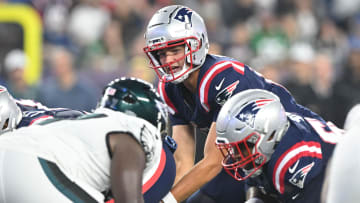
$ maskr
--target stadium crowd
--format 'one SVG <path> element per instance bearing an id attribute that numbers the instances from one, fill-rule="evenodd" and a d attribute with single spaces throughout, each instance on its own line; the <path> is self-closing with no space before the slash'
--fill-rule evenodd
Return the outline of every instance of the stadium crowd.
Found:
<path id="1" fill-rule="evenodd" d="M 327 120 L 332 120 L 339 126 L 343 125 L 345 117 L 351 106 L 359 101 L 360 47 L 360 1 L 318 0 L 269 0 L 265 1 L 255 0 L 201 0 L 197 1 L 161 0 L 120 1 L 110 0 L 93 1 L 87 0 L 5 0 L 1 2 L 12 4 L 27 4 L 33 7 L 41 16 L 43 28 L 43 59 L 42 78 L 36 84 L 29 87 L 24 83 L 22 76 L 25 61 L 20 54 L 9 54 L 15 49 L 23 49 L 22 29 L 13 24 L 1 23 L 0 36 L 1 81 L 15 97 L 36 99 L 51 107 L 59 106 L 87 110 L 94 108 L 102 86 L 117 76 L 135 76 L 156 84 L 158 79 L 148 66 L 148 61 L 142 50 L 144 43 L 143 35 L 146 24 L 154 12 L 165 5 L 180 4 L 188 6 L 196 11 L 204 18 L 208 31 L 211 53 L 230 56 L 250 66 L 268 78 L 287 87 L 299 103 L 322 115 Z M 88 101 L 87 105 L 77 102 L 73 95 L 80 95 Z"/>
<path id="2" fill-rule="evenodd" d="M 291 199 L 300 202 L 308 198 L 315 202 L 319 202 L 323 178 L 326 182 L 326 172 L 335 173 L 335 169 L 326 169 L 334 148 L 344 131 L 332 127 L 350 125 L 346 118 L 350 109 L 360 101 L 360 0 L 176 0 L 98 0 L 0 0 L 0 90 L 3 96 L 7 91 L 16 99 L 32 99 L 55 111 L 60 107 L 81 112 L 95 112 L 89 116 L 76 116 L 77 120 L 92 118 L 109 117 L 104 114 L 98 115 L 96 111 L 101 107 L 126 113 L 131 117 L 139 117 L 140 113 L 125 108 L 130 104 L 145 100 L 140 96 L 145 90 L 141 86 L 139 95 L 133 95 L 130 90 L 137 85 L 113 86 L 122 80 L 131 81 L 136 79 L 115 79 L 123 76 L 139 78 L 150 83 L 145 85 L 157 97 L 161 96 L 164 101 L 157 100 L 150 104 L 157 110 L 165 102 L 171 118 L 150 123 L 164 131 L 164 121 L 170 121 L 174 157 L 176 164 L 176 176 L 172 173 L 174 180 L 171 191 L 164 197 L 169 188 L 157 198 L 166 203 L 181 201 L 194 202 L 226 202 L 253 199 L 240 192 L 234 196 L 222 191 L 224 184 L 234 191 L 251 191 L 246 187 L 255 186 L 258 191 L 275 201 L 287 202 Z M 25 37 L 29 28 L 18 22 L 19 18 L 10 19 L 1 12 L 13 6 L 30 8 L 40 19 L 41 48 L 39 76 L 34 83 L 29 81 L 29 64 L 33 60 L 28 53 L 29 39 Z M 160 147 L 164 134 L 156 133 L 148 138 L 142 137 L 147 129 L 141 128 L 141 132 L 119 134 L 136 136 L 145 153 L 138 160 L 148 160 L 146 140 L 156 139 Z M 116 189 L 116 183 L 105 199 L 124 197 L 129 193 Z M 137 177 L 137 201 L 142 202 L 141 181 L 144 193 L 144 181 Z M 16 124 L 12 118 L 2 119 L 4 130 Z M 100 147 L 109 150 L 110 159 L 115 161 L 109 148 L 114 146 L 108 141 Z M 227 116 L 234 109 L 234 120 L 241 122 L 233 126 Z M 244 180 L 248 177 L 255 178 L 248 182 L 234 182 L 226 172 L 238 180 Z M 18 138 L 2 136 L 0 140 L 5 144 Z M 225 157 L 220 168 L 220 157 L 216 145 Z M 235 105 L 223 103 L 234 93 L 232 100 Z M 33 131 L 26 129 L 7 134 L 27 133 Z M 198 133 L 208 135 L 199 143 Z M 318 189 L 316 198 L 312 195 L 313 187 Z M 150 84 L 158 85 L 158 95 Z M 246 156 L 255 157 L 251 162 L 247 162 Z M 176 28 L 177 35 L 168 34 Z M 27 111 L 18 115 L 30 116 Z M 139 170 L 139 174 L 146 174 L 146 170 Z M 154 180 L 152 186 L 161 186 Z M 334 190 L 330 183 L 329 194 Z M 31 129 L 47 129 L 35 126 Z M 37 155 L 34 162 L 38 168 Z M 294 172 L 300 162 L 301 168 Z M 338 158 L 333 163 L 341 163 Z M 241 125 L 245 126 L 238 134 Z M 197 152 L 204 148 L 203 154 Z M 274 186 L 268 184 L 275 180 Z M 98 103 L 100 96 L 105 97 Z M 108 100 L 115 95 L 115 100 Z M 287 178 L 292 185 L 288 186 Z M 125 106 L 117 102 L 123 101 Z M 275 192 L 274 187 L 282 196 Z M 2 154 L 8 153 L 5 149 Z"/>

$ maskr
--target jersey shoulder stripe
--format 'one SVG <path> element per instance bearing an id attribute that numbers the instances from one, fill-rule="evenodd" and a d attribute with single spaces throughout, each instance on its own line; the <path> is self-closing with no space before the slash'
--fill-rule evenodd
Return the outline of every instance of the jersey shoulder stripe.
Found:
<path id="1" fill-rule="evenodd" d="M 244 75 L 245 69 L 244 64 L 236 61 L 220 61 L 211 66 L 206 72 L 202 78 L 199 85 L 199 99 L 200 97 L 201 106 L 208 112 L 210 111 L 210 107 L 209 105 L 208 98 L 209 88 L 212 81 L 217 74 L 227 69 L 232 67 L 236 71 L 241 74 Z"/>
<path id="2" fill-rule="evenodd" d="M 151 177 L 147 180 L 146 179 L 144 184 L 143 182 L 142 190 L 142 194 L 146 193 L 157 181 L 160 177 L 165 167 L 166 161 L 166 155 L 164 149 L 161 150 L 161 155 L 160 160 L 156 168 L 156 170 Z"/>
<path id="3" fill-rule="evenodd" d="M 36 118 L 32 120 L 31 121 L 29 125 L 30 127 L 30 125 L 38 123 L 48 119 L 50 119 L 54 117 L 50 115 L 43 115 L 43 116 Z"/>
<path id="4" fill-rule="evenodd" d="M 171 114 L 178 113 L 178 111 L 175 106 L 171 101 L 166 92 L 165 87 L 165 83 L 160 81 L 159 80 L 158 87 L 158 91 L 160 95 L 165 102 L 169 107 L 172 112 L 170 112 Z"/>
<path id="5" fill-rule="evenodd" d="M 285 189 L 284 186 L 284 180 L 286 172 L 290 166 L 291 166 L 298 160 L 303 157 L 314 157 L 320 159 L 322 159 L 322 154 L 321 147 L 320 143 L 312 141 L 307 142 L 305 141 L 301 141 L 293 146 L 280 156 L 275 165 L 273 172 L 273 183 L 277 191 L 281 194 L 283 194 Z"/>

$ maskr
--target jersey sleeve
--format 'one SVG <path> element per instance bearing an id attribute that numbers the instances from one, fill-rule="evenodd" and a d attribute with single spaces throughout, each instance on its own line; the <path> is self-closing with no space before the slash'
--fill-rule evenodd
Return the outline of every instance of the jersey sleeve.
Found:
<path id="1" fill-rule="evenodd" d="M 273 184 L 276 190 L 282 195 L 284 199 L 290 198 L 304 190 L 312 183 L 314 179 L 318 179 L 324 172 L 323 156 L 320 143 L 313 141 L 301 141 L 294 145 L 279 157 L 274 167 L 272 179 Z"/>
<path id="2" fill-rule="evenodd" d="M 174 94 L 174 91 L 172 91 L 170 86 L 163 82 L 159 81 L 158 86 L 158 91 L 160 95 L 163 100 L 167 105 L 169 110 L 169 118 L 172 126 L 173 125 L 184 125 L 189 123 L 189 122 L 185 120 L 181 114 L 181 113 L 175 105 L 175 103 L 173 100 L 172 94 Z"/>
<path id="3" fill-rule="evenodd" d="M 33 101 L 34 100 L 24 99 L 19 99 L 21 100 L 16 100 L 17 105 L 20 107 L 22 111 L 40 110 L 48 110 L 48 107 L 45 106 L 39 102 Z"/>
<path id="4" fill-rule="evenodd" d="M 213 121 L 216 121 L 217 116 L 220 109 L 223 104 L 233 95 L 245 89 L 249 89 L 249 83 L 245 76 L 245 65 L 239 62 L 233 61 L 222 61 L 215 64 L 211 67 L 207 71 L 202 78 L 200 82 L 198 92 L 201 105 L 202 109 L 207 112 L 213 112 Z"/>
<path id="5" fill-rule="evenodd" d="M 146 157 L 146 161 L 147 163 L 151 161 L 156 155 L 157 157 L 156 151 L 162 146 L 161 141 L 161 137 L 155 126 L 143 119 L 132 116 L 129 116 L 125 114 L 121 113 L 119 114 L 122 121 L 123 125 L 121 131 L 128 134 L 136 139 L 142 147 L 144 149 Z"/>

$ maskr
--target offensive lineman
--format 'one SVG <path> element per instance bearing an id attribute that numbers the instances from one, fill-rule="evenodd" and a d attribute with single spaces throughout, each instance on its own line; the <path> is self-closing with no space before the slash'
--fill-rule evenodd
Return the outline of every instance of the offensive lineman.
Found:
<path id="1" fill-rule="evenodd" d="M 268 91 L 256 89 L 251 89 L 239 93 L 228 100 L 221 110 L 217 119 L 216 131 L 217 135 L 216 144 L 224 157 L 222 164 L 225 170 L 235 179 L 245 183 L 249 188 L 260 190 L 255 192 L 252 201 L 257 198 L 257 202 L 271 202 L 316 203 L 320 202 L 320 196 L 324 180 L 325 171 L 336 144 L 342 136 L 343 131 L 330 122 L 326 123 L 320 120 L 291 113 L 286 113 L 278 97 L 274 94 Z"/>
<path id="2" fill-rule="evenodd" d="M 134 79 L 117 79 L 109 84 L 105 91 L 97 109 L 92 113 L 81 116 L 75 119 L 51 119 L 36 125 L 3 134 L 0 138 L 0 202 L 50 202 L 54 203 L 79 202 L 104 202 L 104 194 L 111 190 L 116 202 L 159 202 L 172 186 L 175 174 L 175 167 L 171 152 L 167 145 L 163 146 L 160 131 L 165 127 L 166 119 L 165 107 L 160 98 L 150 84 Z"/>

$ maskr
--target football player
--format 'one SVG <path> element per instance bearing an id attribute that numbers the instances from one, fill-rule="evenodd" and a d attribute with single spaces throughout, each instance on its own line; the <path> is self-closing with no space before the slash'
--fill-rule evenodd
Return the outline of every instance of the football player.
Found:
<path id="1" fill-rule="evenodd" d="M 360 158 L 357 154 L 360 138 L 359 140 L 360 127 L 359 125 L 355 125 L 347 130 L 342 140 L 340 140 L 335 149 L 329 165 L 328 166 L 326 178 L 322 192 L 322 203 L 331 203 L 354 202 L 358 202 L 360 199 L 359 186 L 360 177 L 358 172 L 359 168 Z"/>
<path id="2" fill-rule="evenodd" d="M 245 182 L 247 187 L 256 187 L 260 192 L 252 198 L 261 199 L 265 202 L 299 202 L 316 203 L 320 202 L 321 190 L 327 165 L 336 144 L 341 137 L 343 131 L 330 122 L 326 123 L 320 120 L 291 113 L 286 113 L 279 97 L 268 91 L 257 89 L 250 89 L 233 96 L 223 106 L 217 118 L 216 135 L 216 145 L 223 155 L 222 165 L 228 174 L 238 181 Z"/>
<path id="3" fill-rule="evenodd" d="M 0 134 L 9 131 L 34 124 L 50 118 L 74 118 L 81 115 L 86 114 L 86 112 L 74 110 L 66 108 L 48 108 L 40 103 L 29 100 L 18 100 L 13 98 L 7 90 L 6 87 L 0 85 Z"/>
<path id="4" fill-rule="evenodd" d="M 0 202 L 93 202 L 104 202 L 104 194 L 111 190 L 115 202 L 159 202 L 164 195 L 171 189 L 175 176 L 175 165 L 170 146 L 162 144 L 161 131 L 165 129 L 167 120 L 166 107 L 161 98 L 150 84 L 140 80 L 123 78 L 112 81 L 106 88 L 103 96 L 98 106 L 94 112 L 72 119 L 49 119 L 38 124 L 5 133 L 0 138 Z"/>
<path id="5" fill-rule="evenodd" d="M 160 94 L 174 113 L 170 117 L 173 136 L 179 146 L 175 154 L 177 170 L 175 185 L 171 191 L 173 202 L 181 202 L 195 192 L 198 192 L 188 200 L 191 202 L 204 202 L 208 203 L 215 202 L 241 202 L 246 196 L 240 192 L 243 188 L 242 184 L 231 179 L 221 168 L 221 156 L 214 144 L 216 136 L 216 126 L 215 122 L 219 111 L 224 102 L 233 95 L 244 90 L 257 88 L 268 90 L 278 95 L 286 111 L 295 112 L 308 117 L 321 118 L 309 110 L 297 104 L 289 92 L 283 87 L 265 78 L 245 64 L 228 57 L 208 54 L 209 44 L 206 28 L 202 17 L 188 7 L 177 5 L 172 5 L 160 9 L 153 16 L 149 22 L 145 34 L 146 46 L 144 51 L 150 60 L 152 67 L 160 79 L 158 87 Z M 204 149 L 204 158 L 194 166 L 195 141 L 194 136 L 194 128 L 198 128 L 207 133 Z M 231 183 L 234 187 L 223 189 Z"/>
<path id="6" fill-rule="evenodd" d="M 322 190 L 322 203 L 357 202 L 360 198 L 360 193 L 358 192 L 360 179 L 358 173 L 354 173 L 353 171 L 357 171 L 359 168 L 359 156 L 355 155 L 358 148 L 360 128 L 358 124 L 360 121 L 360 104 L 355 104 L 350 110 L 347 114 L 344 125 L 345 134 L 339 142 L 336 147 L 333 155 L 328 166 L 325 180 L 323 189 Z M 352 187 L 346 187 L 350 185 Z"/>
<path id="7" fill-rule="evenodd" d="M 351 127 L 356 126 L 354 125 L 360 121 L 360 104 L 356 104 L 351 108 L 347 114 L 346 119 L 345 117 L 344 128 L 345 130 L 349 130 Z"/>

